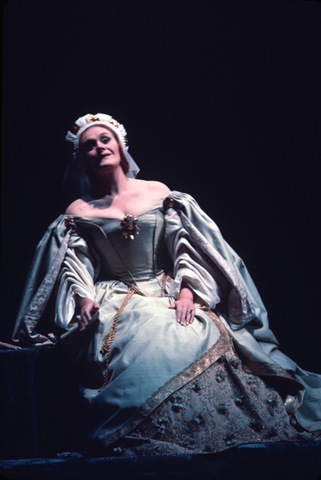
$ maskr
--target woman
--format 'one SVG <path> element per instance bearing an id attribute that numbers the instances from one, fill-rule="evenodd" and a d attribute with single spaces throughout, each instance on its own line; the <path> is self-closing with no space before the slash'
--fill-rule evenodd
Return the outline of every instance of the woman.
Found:
<path id="1" fill-rule="evenodd" d="M 22 345 L 56 342 L 53 334 L 36 333 L 35 328 L 53 291 L 56 297 L 55 324 L 66 332 L 61 337 L 62 345 L 77 364 L 80 372 L 81 392 L 87 403 L 90 438 L 101 446 L 114 448 L 119 454 L 213 452 L 242 443 L 262 441 L 313 439 L 321 432 L 321 376 L 302 371 L 296 364 L 277 349 L 277 341 L 269 328 L 266 311 L 258 293 L 242 261 L 224 240 L 218 228 L 189 195 L 170 190 L 164 184 L 135 179 L 139 169 L 127 151 L 125 128 L 107 114 L 87 115 L 78 119 L 65 137 L 72 146 L 72 156 L 63 182 L 68 190 L 82 194 L 50 227 L 38 247 L 29 277 L 13 338 Z"/>

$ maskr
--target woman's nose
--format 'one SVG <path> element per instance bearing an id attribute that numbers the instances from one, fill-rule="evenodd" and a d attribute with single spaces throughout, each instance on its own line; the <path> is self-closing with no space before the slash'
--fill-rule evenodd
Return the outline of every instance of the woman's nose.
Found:
<path id="1" fill-rule="evenodd" d="M 96 145 L 98 150 L 103 150 L 105 148 L 105 144 L 99 141 L 98 140 Z"/>

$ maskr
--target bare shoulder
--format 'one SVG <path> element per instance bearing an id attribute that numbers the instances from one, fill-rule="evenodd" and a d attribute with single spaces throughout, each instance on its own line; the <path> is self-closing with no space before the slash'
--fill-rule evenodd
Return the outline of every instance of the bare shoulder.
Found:
<path id="1" fill-rule="evenodd" d="M 83 198 L 79 198 L 70 204 L 67 208 L 65 212 L 65 214 L 71 215 L 80 216 L 80 215 L 88 205 L 88 204 Z"/>
<path id="2" fill-rule="evenodd" d="M 164 197 L 170 193 L 170 190 L 164 183 L 156 181 L 146 181 L 147 186 L 146 184 L 148 190 L 152 192 L 156 195 L 158 196 L 158 194 L 160 198 Z"/>
<path id="3" fill-rule="evenodd" d="M 138 192 L 140 195 L 144 195 L 148 194 L 149 198 L 159 199 L 164 197 L 170 193 L 170 189 L 163 183 L 158 181 L 145 180 L 139 179 L 131 179 L 131 181 L 134 186 L 134 191 Z"/>

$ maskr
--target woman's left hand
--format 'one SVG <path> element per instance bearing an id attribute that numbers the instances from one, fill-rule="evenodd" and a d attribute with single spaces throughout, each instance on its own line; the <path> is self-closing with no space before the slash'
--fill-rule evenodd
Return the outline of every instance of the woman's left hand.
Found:
<path id="1" fill-rule="evenodd" d="M 171 309 L 176 309 L 176 318 L 177 322 L 181 324 L 182 326 L 192 324 L 194 320 L 195 308 L 193 302 L 193 292 L 187 287 L 183 287 L 180 293 L 178 300 L 172 303 L 169 307 Z"/>

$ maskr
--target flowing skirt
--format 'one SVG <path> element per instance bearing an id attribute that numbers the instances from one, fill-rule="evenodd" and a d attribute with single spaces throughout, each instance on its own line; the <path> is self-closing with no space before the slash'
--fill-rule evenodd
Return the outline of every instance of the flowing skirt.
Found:
<path id="1" fill-rule="evenodd" d="M 176 322 L 176 311 L 168 308 L 174 299 L 166 296 L 169 286 L 165 287 L 165 296 L 160 297 L 160 277 L 138 282 L 139 289 L 146 295 L 134 294 L 124 307 L 124 301 L 128 292 L 128 286 L 118 281 L 103 282 L 96 284 L 97 298 L 101 306 L 92 324 L 82 333 L 76 325 L 62 339 L 63 347 L 77 364 L 80 374 L 80 390 L 88 408 L 88 428 L 91 440 L 114 455 L 137 455 L 217 452 L 229 447 L 247 443 L 288 440 L 312 440 L 317 436 L 303 430 L 294 418 L 293 403 L 294 395 L 298 393 L 289 380 L 284 383 L 275 382 L 275 378 L 267 383 L 250 372 L 235 352 L 232 341 L 219 315 L 197 307 L 193 325 L 183 326 Z M 113 330 L 108 356 L 108 384 L 102 389 L 107 357 L 106 352 L 100 353 L 106 337 Z M 120 310 L 119 318 L 115 325 L 115 316 Z"/>

